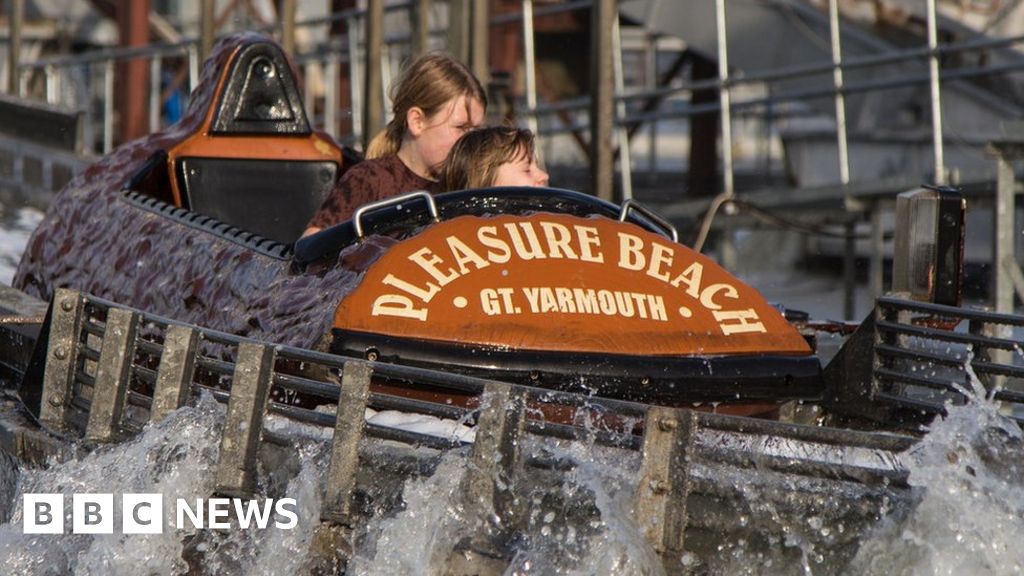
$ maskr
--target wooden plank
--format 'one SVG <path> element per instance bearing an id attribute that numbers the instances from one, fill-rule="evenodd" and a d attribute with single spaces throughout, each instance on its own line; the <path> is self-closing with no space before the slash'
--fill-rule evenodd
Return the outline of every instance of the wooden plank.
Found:
<path id="1" fill-rule="evenodd" d="M 150 412 L 150 421 L 157 422 L 182 406 L 187 400 L 193 378 L 198 340 L 198 334 L 194 328 L 187 326 L 173 325 L 167 328 L 153 396 L 153 402 Z"/>
<path id="2" fill-rule="evenodd" d="M 365 427 L 365 414 L 366 404 L 369 397 L 369 385 L 373 371 L 370 365 L 364 362 L 348 361 L 344 366 L 331 454 L 331 458 L 321 515 L 321 520 L 342 524 L 349 524 L 351 509 L 351 497 L 355 487 L 356 472 L 359 464 L 359 446 Z"/>
<path id="3" fill-rule="evenodd" d="M 225 496 L 244 498 L 251 497 L 255 487 L 255 471 L 257 452 L 262 431 L 267 400 L 271 384 L 276 353 L 274 348 L 257 343 L 245 342 L 239 345 L 236 367 L 233 376 L 228 407 L 221 444 L 215 484 L 217 493 Z"/>
<path id="4" fill-rule="evenodd" d="M 690 490 L 690 466 L 692 459 L 697 428 L 697 419 L 694 411 L 656 406 L 652 406 L 647 413 L 642 454 L 641 473 L 636 495 L 636 516 L 643 523 L 641 527 L 657 552 L 662 556 L 664 565 L 669 574 L 677 573 L 683 568 L 680 559 L 684 552 L 685 532 L 687 524 L 687 500 Z"/>
<path id="5" fill-rule="evenodd" d="M 130 378 L 130 371 L 136 348 L 136 338 L 139 321 L 139 314 L 132 310 L 117 308 L 109 308 L 97 369 L 85 437 L 87 441 L 107 442 L 115 439 L 120 431 L 120 426 Z"/>
<path id="6" fill-rule="evenodd" d="M 75 368 L 79 350 L 79 333 L 81 328 L 83 301 L 78 292 L 66 289 L 58 289 L 52 303 L 52 314 L 43 380 L 43 392 L 40 404 L 40 420 L 47 426 L 61 429 L 65 427 L 66 412 L 70 401 Z"/>

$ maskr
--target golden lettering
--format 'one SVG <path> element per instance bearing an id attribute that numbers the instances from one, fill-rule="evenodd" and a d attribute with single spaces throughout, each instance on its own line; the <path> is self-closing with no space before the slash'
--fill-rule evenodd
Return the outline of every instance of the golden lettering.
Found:
<path id="1" fill-rule="evenodd" d="M 680 287 L 681 284 L 687 284 L 686 293 L 694 298 L 700 297 L 700 287 L 702 279 L 703 267 L 699 262 L 694 262 L 681 273 L 673 279 L 670 283 L 673 287 Z"/>
<path id="2" fill-rule="evenodd" d="M 573 293 L 577 308 L 581 313 L 594 314 L 598 312 L 599 305 L 597 299 L 595 289 L 586 289 L 574 288 Z"/>
<path id="3" fill-rule="evenodd" d="M 516 223 L 511 222 L 504 225 L 509 234 L 512 245 L 520 259 L 525 260 L 542 259 L 546 258 L 546 254 L 540 245 L 540 241 L 535 231 L 530 222 L 519 222 L 519 227 L 517 228 Z M 525 235 L 526 243 L 522 240 Z M 519 228 L 523 229 L 520 235 Z"/>
<path id="4" fill-rule="evenodd" d="M 428 282 L 427 289 L 423 289 L 396 277 L 392 274 L 388 274 L 382 281 L 383 284 L 392 286 L 415 296 L 425 303 L 429 303 L 432 298 L 440 291 L 440 287 L 434 283 Z"/>
<path id="5" fill-rule="evenodd" d="M 478 241 L 486 247 L 499 252 L 488 251 L 487 255 L 487 259 L 492 262 L 497 264 L 506 263 L 511 259 L 511 250 L 507 243 L 497 237 L 497 228 L 494 226 L 485 226 L 478 229 L 477 236 Z"/>
<path id="6" fill-rule="evenodd" d="M 639 237 L 621 232 L 619 234 L 620 256 L 618 266 L 627 270 L 638 271 L 644 268 L 646 261 L 645 256 L 640 252 L 644 244 L 643 240 Z"/>
<path id="7" fill-rule="evenodd" d="M 555 291 L 557 299 L 559 311 L 565 313 L 576 313 L 576 308 L 572 292 L 570 289 L 563 287 L 556 287 Z"/>
<path id="8" fill-rule="evenodd" d="M 762 322 L 752 322 L 749 320 L 758 320 L 758 315 L 754 309 L 749 309 L 745 310 L 725 311 L 713 311 L 714 319 L 719 323 L 724 335 L 729 335 L 739 333 L 748 333 L 752 332 L 763 333 L 767 331 Z"/>
<path id="9" fill-rule="evenodd" d="M 600 248 L 600 239 L 597 228 L 592 227 L 576 225 L 573 227 L 576 231 L 580 250 L 580 259 L 587 262 L 604 263 L 603 253 L 599 251 L 595 253 L 594 248 Z"/>
<path id="10" fill-rule="evenodd" d="M 491 264 L 473 250 L 460 239 L 454 236 L 449 236 L 446 240 L 459 268 L 461 274 L 467 274 L 469 270 L 466 265 L 468 262 L 474 264 L 478 270 L 486 267 Z"/>
<path id="11" fill-rule="evenodd" d="M 380 295 L 374 302 L 370 313 L 374 316 L 390 316 L 416 319 L 420 321 L 427 321 L 428 310 L 415 308 L 411 299 L 406 296 L 391 294 Z"/>
<path id="12" fill-rule="evenodd" d="M 444 286 L 460 276 L 453 268 L 448 268 L 447 273 L 441 271 L 437 266 L 443 263 L 442 259 L 430 251 L 430 249 L 425 247 L 410 255 L 408 259 L 418 265 L 435 279 L 442 286 Z"/>
<path id="13" fill-rule="evenodd" d="M 714 301 L 714 296 L 720 292 L 725 292 L 725 296 L 734 299 L 738 298 L 738 294 L 734 286 L 727 284 L 720 283 L 714 284 L 707 287 L 701 292 L 700 301 L 703 306 L 711 310 L 719 310 L 723 307 Z"/>
<path id="14" fill-rule="evenodd" d="M 671 266 L 673 259 L 673 250 L 669 247 L 653 242 L 650 263 L 646 273 L 652 277 L 667 282 L 669 279 L 669 271 L 660 272 L 662 265 Z"/>
<path id="15" fill-rule="evenodd" d="M 544 232 L 548 247 L 548 255 L 552 258 L 559 258 L 580 259 L 570 245 L 571 238 L 571 234 L 568 228 L 564 225 L 552 222 L 542 221 L 540 225 Z"/>

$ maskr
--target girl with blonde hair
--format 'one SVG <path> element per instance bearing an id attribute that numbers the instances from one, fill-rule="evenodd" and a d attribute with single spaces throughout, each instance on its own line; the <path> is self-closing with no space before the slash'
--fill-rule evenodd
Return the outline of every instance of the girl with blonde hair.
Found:
<path id="1" fill-rule="evenodd" d="M 407 67 L 391 89 L 393 116 L 386 128 L 372 140 L 367 150 L 367 159 L 346 171 L 307 226 L 306 235 L 349 219 L 356 208 L 363 204 L 414 190 L 435 190 L 438 170 L 452 146 L 460 136 L 483 122 L 487 102 L 486 95 L 480 83 L 465 65 L 444 53 L 432 52 L 419 57 Z"/>
<path id="2" fill-rule="evenodd" d="M 533 133 L 525 129 L 503 126 L 476 129 L 468 132 L 457 141 L 451 149 L 440 174 L 441 189 L 445 191 L 502 186 L 548 186 L 548 175 L 538 164 Z"/>

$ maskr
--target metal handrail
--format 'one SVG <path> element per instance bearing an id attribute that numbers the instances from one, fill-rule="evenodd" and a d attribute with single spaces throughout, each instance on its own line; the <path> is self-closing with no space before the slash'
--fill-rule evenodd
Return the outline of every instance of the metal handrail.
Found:
<path id="1" fill-rule="evenodd" d="M 939 80 L 936 62 L 942 56 L 1018 45 L 1024 41 L 1024 34 L 1005 38 L 977 38 L 965 41 L 893 50 L 880 54 L 844 58 L 835 56 L 829 61 L 744 74 L 730 71 L 717 78 L 651 90 L 617 90 L 614 98 L 618 111 L 612 125 L 619 131 L 645 123 L 717 112 L 741 116 L 771 106 L 773 116 L 792 116 L 803 111 L 779 103 L 828 98 L 836 99 L 837 123 L 841 123 L 839 111 L 845 95 L 928 83 L 932 88 L 933 100 L 937 100 Z M 183 54 L 189 58 L 190 90 L 198 79 L 198 38 L 187 38 L 179 42 L 134 48 L 109 48 L 79 55 L 50 57 L 19 64 L 19 73 L 43 69 L 47 75 L 48 101 L 57 101 L 62 71 L 67 66 L 105 64 L 102 71 L 104 93 L 102 147 L 105 153 L 113 148 L 113 111 L 114 60 L 151 57 L 150 84 L 159 86 L 161 58 Z M 793 91 L 740 100 L 730 97 L 728 103 L 716 102 L 670 110 L 658 109 L 654 112 L 624 113 L 626 104 L 643 100 L 667 98 L 695 90 L 706 89 L 728 90 L 732 87 L 767 83 L 826 74 L 834 75 L 828 87 Z M 327 76 L 322 117 L 313 121 L 333 133 L 338 127 L 337 98 L 339 62 L 348 61 L 354 107 L 358 105 L 360 64 L 358 60 L 359 40 L 354 34 L 345 45 L 333 40 L 293 56 L 296 62 L 310 68 L 322 62 Z M 540 115 L 584 109 L 589 105 L 588 97 L 548 104 L 536 102 L 536 82 L 528 82 L 526 108 L 521 111 L 528 124 L 541 136 L 586 130 L 586 121 L 579 119 L 537 125 Z M 527 39 L 532 38 L 533 18 L 588 8 L 593 2 L 580 0 L 535 7 L 533 0 L 523 0 L 523 11 L 491 16 L 491 26 L 521 22 Z M 844 71 L 881 67 L 927 58 L 931 69 L 928 74 L 895 77 L 849 84 L 835 81 Z M 943 68 L 941 72 L 943 82 L 1015 72 L 1024 68 L 1024 63 L 1010 63 L 984 68 L 974 66 L 957 69 Z M 313 27 L 345 22 L 357 27 L 366 10 L 352 9 L 298 22 L 297 27 Z M 941 150 L 945 141 L 937 106 L 933 106 L 932 138 L 936 163 L 934 178 L 941 179 L 945 176 Z M 150 130 L 158 130 L 160 122 L 158 91 L 151 89 Z M 842 161 L 847 138 L 840 127 L 837 133 L 841 177 L 847 162 Z M 620 158 L 624 191 L 631 187 L 628 159 L 624 153 Z M 838 13 L 830 10 L 828 23 L 834 43 L 839 30 Z M 389 13 L 412 9 L 415 2 L 398 2 L 384 7 Z M 358 141 L 363 129 L 356 114 L 353 118 L 353 140 L 342 137 L 342 141 Z M 409 34 L 394 34 L 384 39 L 389 44 L 407 42 Z M 731 169 L 727 165 L 723 169 L 727 183 L 731 178 Z M 309 109 L 315 109 L 313 97 L 308 97 Z M 929 18 L 933 20 L 934 6 L 929 6 Z M 22 85 L 26 85 L 27 76 L 21 75 Z M 444 33 L 436 27 L 430 34 Z M 276 27 L 261 27 L 266 32 Z M 657 144 L 652 144 L 652 158 Z"/>

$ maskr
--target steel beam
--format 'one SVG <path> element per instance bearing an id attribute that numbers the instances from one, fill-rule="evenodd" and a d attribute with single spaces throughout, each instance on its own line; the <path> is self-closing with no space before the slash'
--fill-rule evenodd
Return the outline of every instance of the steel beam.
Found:
<path id="1" fill-rule="evenodd" d="M 410 7 L 411 14 L 410 14 L 412 33 L 412 56 L 415 58 L 429 51 L 430 12 L 431 0 L 415 0 Z"/>
<path id="2" fill-rule="evenodd" d="M 120 143 L 133 140 L 148 133 L 148 116 L 145 107 L 148 101 L 148 64 L 143 58 L 132 58 L 119 62 L 116 82 L 117 94 Z M 118 4 L 118 25 L 120 41 L 118 45 L 128 48 L 144 47 L 149 44 L 149 27 L 148 14 L 150 10 L 150 0 L 121 0 Z"/>
<path id="3" fill-rule="evenodd" d="M 215 12 L 216 0 L 201 0 L 200 31 L 200 43 L 199 60 L 203 61 L 211 55 L 215 39 L 216 17 Z M 195 83 L 193 83 L 190 88 L 195 90 Z"/>
<path id="4" fill-rule="evenodd" d="M 297 0 L 281 0 L 280 18 L 282 25 L 281 41 L 284 52 L 290 56 L 294 57 L 296 45 L 296 22 Z"/>

